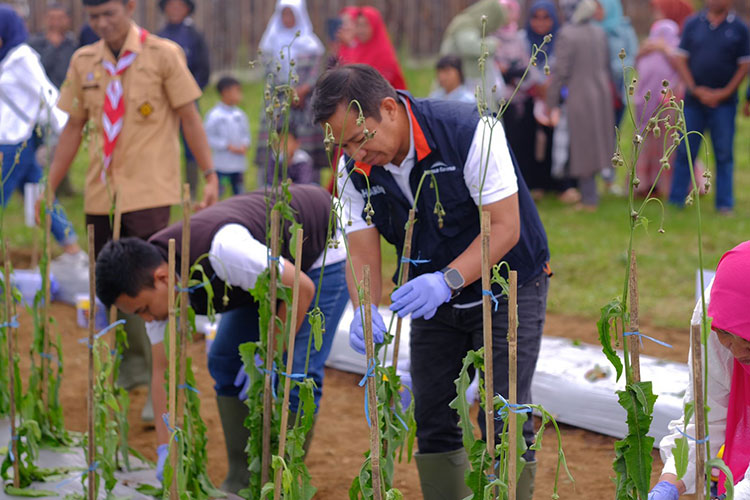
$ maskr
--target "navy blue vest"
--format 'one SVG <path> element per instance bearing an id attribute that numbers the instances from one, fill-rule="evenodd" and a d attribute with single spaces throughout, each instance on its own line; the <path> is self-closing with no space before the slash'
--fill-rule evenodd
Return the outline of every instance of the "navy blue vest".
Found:
<path id="1" fill-rule="evenodd" d="M 462 253 L 480 233 L 480 215 L 464 180 L 463 169 L 480 116 L 475 105 L 450 101 L 413 98 L 409 93 L 399 91 L 400 95 L 409 100 L 412 114 L 418 125 L 413 127 L 416 155 L 416 162 L 409 179 L 413 196 L 424 172 L 431 170 L 437 183 L 439 198 L 445 212 L 441 228 L 434 210 L 437 199 L 431 176 L 425 179 L 416 206 L 417 214 L 412 243 L 412 259 L 430 260 L 429 262 L 410 266 L 410 279 L 418 275 L 441 270 Z M 525 284 L 546 269 L 549 256 L 546 234 L 535 206 L 511 151 L 514 169 L 518 180 L 518 194 L 520 214 L 520 237 L 518 242 L 502 259 L 518 272 L 519 285 Z M 372 222 L 384 238 L 396 247 L 399 257 L 402 253 L 406 225 L 411 205 L 391 174 L 380 166 L 374 166 L 369 169 L 370 199 L 374 212 Z M 467 286 L 452 303 L 463 305 L 481 300 L 481 279 Z M 362 172 L 354 171 L 349 180 L 367 198 L 367 182 Z M 353 160 L 346 156 L 346 168 L 350 173 L 356 167 Z M 492 289 L 499 295 L 499 286 Z"/>

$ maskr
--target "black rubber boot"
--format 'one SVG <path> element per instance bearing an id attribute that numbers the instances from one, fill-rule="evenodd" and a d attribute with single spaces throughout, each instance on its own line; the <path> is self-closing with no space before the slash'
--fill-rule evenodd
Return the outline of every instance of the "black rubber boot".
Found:
<path id="1" fill-rule="evenodd" d="M 146 331 L 144 322 L 139 316 L 127 314 L 118 311 L 118 319 L 125 319 L 126 323 L 124 327 L 127 333 L 128 347 L 123 353 L 118 380 L 118 385 L 129 391 L 134 388 L 144 385 L 150 388 L 152 368 L 151 361 L 151 346 Z"/>
<path id="2" fill-rule="evenodd" d="M 516 500 L 532 500 L 535 486 L 535 477 L 537 469 L 537 461 L 530 461 L 532 462 L 527 462 L 522 470 L 517 483 Z"/>
<path id="3" fill-rule="evenodd" d="M 415 458 L 419 474 L 422 492 L 424 500 L 462 500 L 472 494 L 465 482 L 465 472 L 469 466 L 468 460 L 465 450 L 462 448 L 457 450 L 443 453 L 415 454 Z"/>
<path id="4" fill-rule="evenodd" d="M 249 486 L 250 473 L 248 469 L 248 459 L 245 451 L 250 435 L 249 430 L 243 424 L 250 411 L 245 403 L 236 397 L 224 396 L 217 396 L 218 409 L 224 434 L 228 463 L 228 473 L 220 489 L 229 493 L 236 493 Z"/>

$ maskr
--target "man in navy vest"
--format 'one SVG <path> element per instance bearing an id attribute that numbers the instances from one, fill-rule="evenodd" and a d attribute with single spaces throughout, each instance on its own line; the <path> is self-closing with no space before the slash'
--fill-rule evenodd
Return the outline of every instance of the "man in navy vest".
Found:
<path id="1" fill-rule="evenodd" d="M 250 436 L 244 425 L 249 410 L 242 400 L 246 398 L 249 382 L 239 355 L 238 346 L 246 341 L 257 341 L 259 334 L 259 309 L 250 292 L 260 274 L 267 268 L 269 260 L 266 244 L 266 205 L 273 202 L 264 191 L 256 191 L 227 199 L 197 213 L 190 218 L 190 264 L 200 263 L 215 292 L 213 303 L 215 310 L 222 315 L 215 339 L 208 354 L 208 369 L 215 382 L 218 408 L 224 433 L 229 465 L 227 476 L 221 488 L 233 494 L 249 485 L 249 473 L 245 448 Z M 96 265 L 97 295 L 107 309 L 113 304 L 130 314 L 138 314 L 145 320 L 153 357 L 152 393 L 157 416 L 167 412 L 163 376 L 168 364 L 162 344 L 168 313 L 168 240 L 176 239 L 176 268 L 180 270 L 182 222 L 159 231 L 146 241 L 133 237 L 107 243 L 99 254 Z M 312 185 L 292 185 L 290 205 L 305 232 L 301 261 L 300 297 L 293 372 L 304 372 L 311 329 L 306 316 L 317 286 L 321 286 L 319 305 L 326 321 L 326 327 L 334 331 L 348 301 L 344 276 L 345 254 L 343 245 L 327 249 L 331 197 L 323 188 Z M 324 335 L 321 350 L 311 347 L 307 374 L 315 381 L 314 397 L 317 411 L 322 393 L 324 364 L 330 352 L 334 335 Z M 294 270 L 291 260 L 289 223 L 285 221 L 279 263 L 281 284 L 292 287 Z M 169 434 L 165 423 L 160 418 L 155 420 L 158 444 L 157 476 L 159 480 L 167 454 Z M 197 287 L 190 292 L 190 304 L 197 314 L 206 314 L 208 297 L 204 287 Z M 298 387 L 291 392 L 290 409 L 295 414 L 298 408 Z"/>
<path id="2" fill-rule="evenodd" d="M 339 191 L 345 214 L 345 228 L 355 276 L 347 265 L 347 281 L 352 301 L 359 300 L 355 285 L 365 264 L 371 266 L 372 297 L 381 297 L 380 236 L 395 246 L 401 256 L 409 208 L 416 207 L 417 216 L 412 243 L 412 258 L 420 263 L 410 266 L 409 280 L 391 295 L 391 309 L 403 317 L 411 315 L 411 373 L 415 399 L 419 454 L 415 455 L 425 500 L 460 500 L 470 494 L 463 481 L 467 464 L 456 412 L 448 406 L 456 395 L 455 382 L 467 350 L 482 347 L 482 303 L 480 241 L 480 208 L 491 213 L 491 263 L 506 261 L 518 274 L 518 398 L 521 403 L 531 402 L 530 386 L 538 355 L 546 308 L 549 252 L 544 228 L 507 144 L 502 126 L 494 117 L 480 117 L 475 104 L 417 99 L 405 92 L 396 92 L 379 73 L 367 65 L 351 65 L 331 69 L 317 82 L 313 99 L 314 121 L 324 126 L 332 143 L 341 145 L 345 153 L 339 164 Z M 500 305 L 493 314 L 494 391 L 508 396 L 507 341 L 507 303 L 496 286 L 490 291 Z M 536 467 L 533 452 L 528 451 L 518 490 L 518 500 L 531 498 Z M 361 312 L 357 308 L 350 329 L 350 344 L 356 351 L 364 352 Z M 385 324 L 372 303 L 376 342 L 382 342 Z M 528 421 L 523 432 L 529 445 L 533 440 L 533 425 Z M 424 173 L 430 172 L 418 191 Z M 484 433 L 484 418 L 478 420 Z"/>

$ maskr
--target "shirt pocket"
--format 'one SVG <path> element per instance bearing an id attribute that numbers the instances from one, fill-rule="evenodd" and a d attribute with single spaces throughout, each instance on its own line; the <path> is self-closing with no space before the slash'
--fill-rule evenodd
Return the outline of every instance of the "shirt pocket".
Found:
<path id="1" fill-rule="evenodd" d="M 168 106 L 168 102 L 163 91 L 160 79 L 148 71 L 135 67 L 133 73 L 134 79 L 129 83 L 128 96 L 126 104 L 132 111 L 132 115 L 136 123 L 156 123 L 160 122 L 166 112 Z"/>

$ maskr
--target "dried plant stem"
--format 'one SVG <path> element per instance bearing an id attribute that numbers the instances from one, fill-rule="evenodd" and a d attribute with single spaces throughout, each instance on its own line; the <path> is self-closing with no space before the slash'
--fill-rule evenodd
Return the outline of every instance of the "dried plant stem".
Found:
<path id="1" fill-rule="evenodd" d="M 495 475 L 495 448 L 494 393 L 493 376 L 494 378 L 493 361 L 492 320 L 492 309 L 491 298 L 484 293 L 482 297 L 484 350 L 484 372 L 485 400 L 483 404 L 485 415 L 486 437 L 486 449 L 489 461 L 488 475 Z M 489 211 L 483 211 L 481 217 L 481 232 L 482 290 L 491 290 L 490 271 L 491 266 L 489 253 L 491 218 Z M 491 496 L 495 498 L 495 490 Z"/>
<path id="2" fill-rule="evenodd" d="M 270 314 L 266 351 L 263 403 L 263 422 L 262 445 L 261 476 L 261 485 L 266 484 L 269 480 L 271 456 L 271 418 L 273 409 L 272 390 L 272 379 L 271 375 L 273 367 L 275 340 L 275 330 L 277 306 L 277 295 L 278 265 L 275 265 L 280 254 L 280 214 L 278 210 L 271 210 L 271 251 L 272 261 L 270 266 L 270 282 L 269 286 Z"/>
<path id="3" fill-rule="evenodd" d="M 11 270 L 7 239 L 7 233 L 2 236 L 4 265 L 4 273 L 5 315 L 8 359 L 9 407 L 9 412 L 11 436 L 11 449 L 15 458 L 13 461 L 13 484 L 15 488 L 20 488 L 20 479 L 18 462 L 19 458 L 17 441 L 16 436 L 16 419 L 15 421 L 16 410 L 14 368 L 15 351 L 13 327 L 10 325 L 12 321 L 14 306 L 11 290 Z M 0 164 L 2 161 L 2 155 L 0 155 Z"/>
<path id="4" fill-rule="evenodd" d="M 508 349 L 509 391 L 508 398 L 510 405 L 518 404 L 517 397 L 517 354 L 518 350 L 517 333 L 518 320 L 517 315 L 517 292 L 518 284 L 517 271 L 511 269 L 509 276 L 508 319 Z M 518 450 L 517 443 L 518 437 L 517 414 L 512 411 L 508 411 L 508 499 L 516 499 Z"/>
<path id="5" fill-rule="evenodd" d="M 49 353 L 49 349 L 51 306 L 51 292 L 50 273 L 51 251 L 51 227 L 53 195 L 48 185 L 45 191 L 45 206 L 47 214 L 45 218 L 44 250 L 45 266 L 45 271 L 46 275 L 42 281 L 44 286 L 43 295 L 44 295 L 42 336 L 42 353 Z M 49 360 L 41 355 L 41 377 L 40 394 L 45 409 L 49 409 L 48 381 L 47 383 Z"/>
<path id="6" fill-rule="evenodd" d="M 169 405 L 168 408 L 168 419 L 170 429 L 174 429 L 176 424 L 176 398 L 177 374 L 176 365 L 177 357 L 176 348 L 175 297 L 175 240 L 170 238 L 168 244 L 168 313 L 169 373 L 168 396 Z M 173 473 L 172 480 L 170 487 L 170 500 L 178 500 L 177 481 L 177 469 L 178 461 L 177 457 L 178 449 L 176 445 L 176 440 L 170 437 L 169 444 L 170 449 L 169 454 Z"/>
<path id="7" fill-rule="evenodd" d="M 704 500 L 706 497 L 706 492 L 704 486 L 706 482 L 705 459 L 706 461 L 706 445 L 704 441 L 706 436 L 705 419 L 705 403 L 703 371 L 702 361 L 703 346 L 701 340 L 701 334 L 700 325 L 691 325 L 691 330 L 690 335 L 692 354 L 692 381 L 694 400 L 694 417 L 696 433 L 696 451 L 695 455 L 696 459 L 696 489 L 694 498 L 697 500 Z"/>
<path id="8" fill-rule="evenodd" d="M 368 371 L 374 371 L 367 378 L 367 391 L 370 426 L 370 459 L 373 495 L 374 500 L 382 500 L 382 484 L 380 466 L 380 435 L 377 400 L 377 387 L 374 374 L 375 358 L 372 325 L 371 290 L 370 279 L 370 265 L 363 265 L 363 299 L 360 307 L 364 308 L 364 322 L 363 327 Z"/>
<path id="9" fill-rule="evenodd" d="M 96 499 L 96 472 L 93 466 L 96 460 L 95 425 L 95 406 L 94 385 L 95 381 L 94 364 L 94 345 L 96 306 L 95 279 L 95 258 L 94 251 L 95 241 L 94 224 L 87 224 L 89 267 L 89 294 L 88 343 L 89 348 L 88 367 L 88 388 L 87 392 L 88 442 L 87 458 L 88 472 L 88 500 Z"/>
<path id="10" fill-rule="evenodd" d="M 302 246 L 304 235 L 302 228 L 298 228 L 296 236 L 296 257 L 291 308 L 291 316 L 289 324 L 289 337 L 287 351 L 286 376 L 285 377 L 280 429 L 278 456 L 283 458 L 285 453 L 289 412 L 289 400 L 291 388 L 291 380 L 290 376 L 293 371 L 293 366 L 296 330 L 298 311 L 301 264 Z M 280 468 L 275 471 L 274 486 L 274 500 L 279 500 L 281 492 L 282 469 Z"/>
<path id="11" fill-rule="evenodd" d="M 637 281 L 637 266 L 635 249 L 631 254 L 630 264 L 629 283 L 630 316 L 629 327 L 630 332 L 635 333 L 639 332 L 639 301 Z M 636 335 L 631 335 L 628 340 L 630 351 L 631 370 L 632 376 L 631 383 L 637 383 L 641 381 L 640 366 L 640 337 Z"/>
<path id="12" fill-rule="evenodd" d="M 186 182 L 183 186 L 182 200 L 183 222 L 180 262 L 180 300 L 179 325 L 180 337 L 178 345 L 178 354 L 179 386 L 186 383 L 185 373 L 186 367 L 186 353 L 189 334 L 188 314 L 189 298 L 188 290 L 190 269 L 190 238 L 191 234 L 190 227 L 191 202 L 190 193 L 190 185 Z M 184 405 L 179 404 L 179 392 L 176 396 L 177 420 L 183 423 L 185 429 Z"/>
<path id="13" fill-rule="evenodd" d="M 412 208 L 409 213 L 404 242 L 400 276 L 399 282 L 399 286 L 403 285 L 409 278 L 409 273 L 413 232 L 415 217 L 415 210 Z M 402 318 L 398 315 L 396 322 L 396 328 L 393 347 L 392 364 L 397 370 L 400 343 L 402 322 Z"/>

